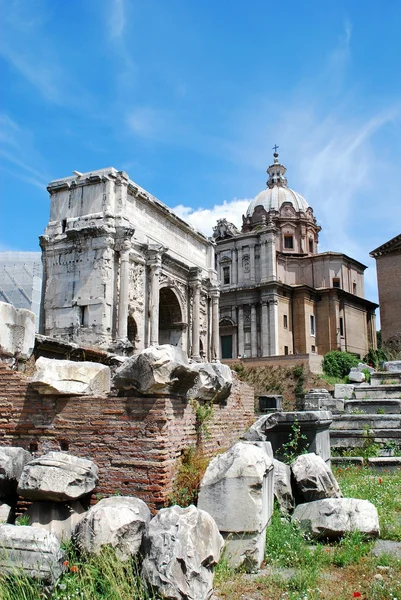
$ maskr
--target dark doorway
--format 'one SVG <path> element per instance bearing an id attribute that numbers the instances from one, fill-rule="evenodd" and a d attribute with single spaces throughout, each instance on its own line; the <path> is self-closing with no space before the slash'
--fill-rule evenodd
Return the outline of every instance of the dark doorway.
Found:
<path id="1" fill-rule="evenodd" d="M 221 344 L 222 358 L 224 359 L 228 359 L 232 358 L 232 335 L 223 335 L 225 336 L 221 336 Z"/>

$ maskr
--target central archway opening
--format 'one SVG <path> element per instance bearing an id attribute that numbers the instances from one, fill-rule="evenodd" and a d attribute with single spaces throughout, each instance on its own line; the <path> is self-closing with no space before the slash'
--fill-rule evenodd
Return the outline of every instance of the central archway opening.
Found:
<path id="1" fill-rule="evenodd" d="M 184 325 L 183 323 L 181 307 L 175 292 L 169 288 L 163 288 L 160 290 L 159 303 L 159 344 L 170 344 L 175 346 L 182 347 L 182 334 Z"/>

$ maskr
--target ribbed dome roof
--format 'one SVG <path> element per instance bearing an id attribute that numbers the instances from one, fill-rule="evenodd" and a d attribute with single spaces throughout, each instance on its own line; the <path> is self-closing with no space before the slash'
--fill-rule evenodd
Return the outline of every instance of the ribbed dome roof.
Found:
<path id="1" fill-rule="evenodd" d="M 308 204 L 302 196 L 287 186 L 287 180 L 285 176 L 286 170 L 285 166 L 278 162 L 278 155 L 276 151 L 274 154 L 274 164 L 270 165 L 267 170 L 269 177 L 267 184 L 267 188 L 258 194 L 252 201 L 247 209 L 246 216 L 251 218 L 256 207 L 260 205 L 267 211 L 274 210 L 278 211 L 284 202 L 290 202 L 296 211 L 301 211 L 305 212 L 308 208 Z"/>
<path id="2" fill-rule="evenodd" d="M 298 193 L 287 187 L 283 187 L 276 185 L 274 187 L 265 189 L 256 196 L 251 202 L 246 212 L 246 216 L 252 216 L 252 215 L 257 205 L 262 205 L 267 212 L 271 210 L 279 210 L 281 206 L 284 202 L 290 202 L 296 211 L 306 211 L 308 207 L 306 200 Z"/>

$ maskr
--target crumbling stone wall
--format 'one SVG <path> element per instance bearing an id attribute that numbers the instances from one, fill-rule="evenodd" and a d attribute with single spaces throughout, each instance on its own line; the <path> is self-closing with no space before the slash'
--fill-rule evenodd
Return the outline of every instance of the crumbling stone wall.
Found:
<path id="1" fill-rule="evenodd" d="M 66 450 L 78 456 L 89 458 L 99 466 L 101 475 L 97 491 L 101 495 L 124 494 L 133 494 L 141 498 L 154 510 L 163 506 L 171 489 L 177 460 L 185 448 L 196 443 L 198 437 L 194 409 L 181 398 L 170 396 L 138 397 L 106 397 L 41 395 L 34 391 L 24 375 L 0 364 L 0 445 L 10 445 L 19 446 L 38 454 L 53 450 Z M 252 387 L 235 379 L 226 404 L 214 405 L 212 418 L 208 424 L 209 438 L 204 440 L 205 453 L 210 454 L 219 449 L 225 449 L 232 445 L 247 428 L 254 416 L 254 399 Z"/>

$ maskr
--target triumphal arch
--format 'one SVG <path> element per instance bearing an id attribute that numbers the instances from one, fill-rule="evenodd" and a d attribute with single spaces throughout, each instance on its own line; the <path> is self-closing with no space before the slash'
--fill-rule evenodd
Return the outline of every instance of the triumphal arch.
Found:
<path id="1" fill-rule="evenodd" d="M 73 176 L 50 182 L 48 188 L 51 203 L 49 224 L 40 239 L 44 272 L 41 320 L 41 333 L 58 339 L 124 354 L 135 353 L 150 345 L 169 343 L 181 348 L 195 360 L 219 358 L 219 285 L 215 268 L 214 242 L 188 225 L 161 202 L 131 180 L 125 172 L 108 168 L 87 173 L 74 172 Z"/>

